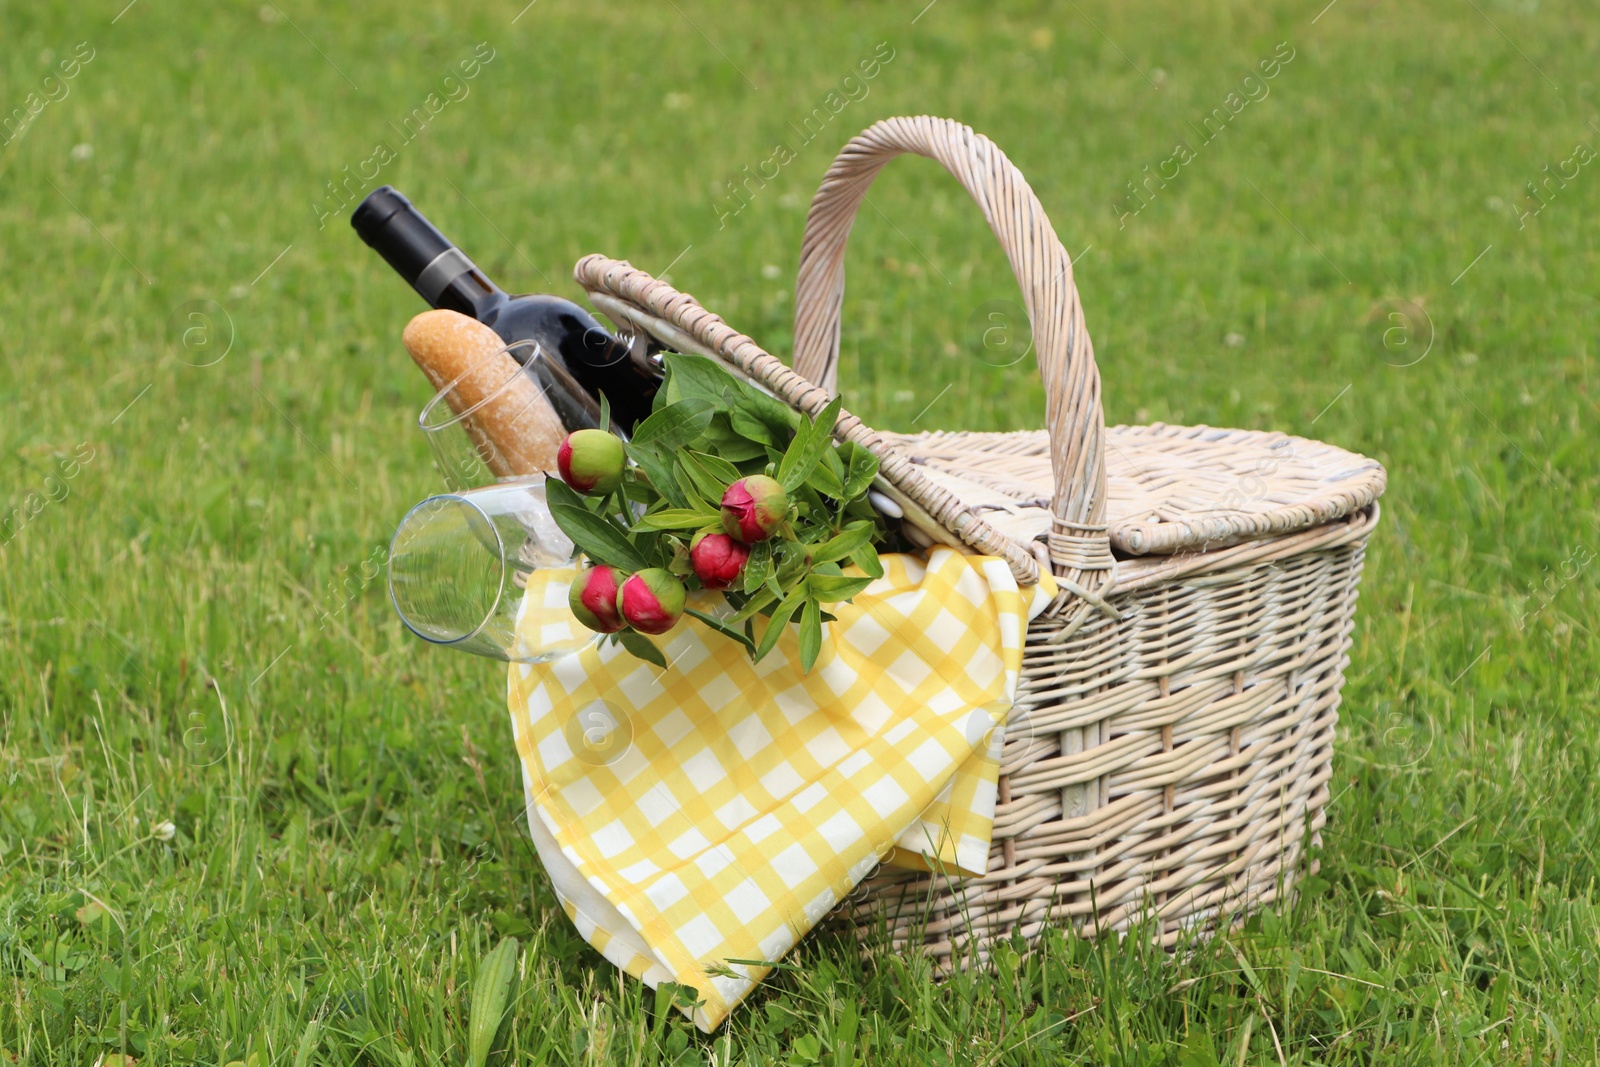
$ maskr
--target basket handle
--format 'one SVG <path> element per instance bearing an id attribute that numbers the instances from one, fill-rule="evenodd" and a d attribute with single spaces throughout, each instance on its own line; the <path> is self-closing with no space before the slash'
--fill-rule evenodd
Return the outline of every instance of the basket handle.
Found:
<path id="1" fill-rule="evenodd" d="M 1057 520 L 1051 555 L 1075 555 L 1075 541 L 1104 539 L 1105 500 L 1104 425 L 1098 372 L 1073 276 L 1071 261 L 1027 181 L 994 143 L 960 122 L 928 116 L 883 119 L 852 139 L 833 162 L 812 202 L 805 227 L 796 290 L 794 369 L 831 394 L 835 392 L 845 274 L 844 253 L 857 210 L 876 174 L 895 156 L 909 152 L 936 160 L 955 176 L 979 205 L 1009 259 L 1024 298 L 1046 396 L 1046 417 L 1051 445 L 1054 488 L 1052 510 Z M 1070 559 L 1056 559 L 1058 569 L 1075 570 Z"/>

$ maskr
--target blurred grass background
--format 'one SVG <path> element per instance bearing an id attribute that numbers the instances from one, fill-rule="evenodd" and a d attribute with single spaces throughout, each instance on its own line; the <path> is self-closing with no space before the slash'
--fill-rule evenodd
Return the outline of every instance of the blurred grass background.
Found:
<path id="1" fill-rule="evenodd" d="M 0 503 L 24 518 L 5 528 L 0 589 L 0 1063 L 458 1063 L 464 1058 L 467 989 L 479 957 L 504 934 L 525 940 L 508 1063 L 1305 1063 L 1600 1063 L 1600 946 L 1596 910 L 1597 662 L 1596 206 L 1596 54 L 1600 25 L 1579 2 L 1107 3 L 731 5 L 696 0 L 615 6 L 544 0 L 451 5 L 0 3 L 0 122 L 21 107 L 27 128 L 0 147 Z M 521 788 L 494 664 L 425 649 L 401 632 L 374 566 L 405 509 L 437 486 L 412 420 L 429 391 L 398 343 L 419 301 L 352 233 L 331 189 L 387 143 L 396 157 L 359 190 L 393 182 L 507 288 L 577 295 L 571 263 L 597 250 L 662 273 L 777 353 L 787 353 L 804 207 L 837 147 L 880 116 L 925 112 L 959 118 L 994 139 L 1027 175 L 1072 254 L 1103 374 L 1108 422 L 1208 423 L 1310 434 L 1381 459 L 1391 474 L 1356 627 L 1321 872 L 1301 898 L 1182 960 L 1054 935 L 1036 953 L 1001 953 L 996 971 L 937 985 L 917 962 L 859 963 L 853 943 L 814 937 L 715 1039 L 703 1038 L 576 938 L 520 830 Z M 902 160 L 877 182 L 852 244 L 841 384 L 854 411 L 884 428 L 1039 426 L 1043 391 L 1027 365 L 1001 367 L 980 340 L 995 302 L 1020 303 L 1002 256 L 966 195 L 932 162 Z M 1295 55 L 1209 144 L 1194 129 L 1284 42 Z M 794 130 L 883 44 L 894 55 L 809 144 Z M 494 55 L 409 144 L 398 128 L 483 42 Z M 722 225 L 728 188 L 783 143 L 796 157 Z M 1195 158 L 1135 212 L 1113 206 L 1183 140 Z M 60 77 L 81 41 L 93 58 Z"/>

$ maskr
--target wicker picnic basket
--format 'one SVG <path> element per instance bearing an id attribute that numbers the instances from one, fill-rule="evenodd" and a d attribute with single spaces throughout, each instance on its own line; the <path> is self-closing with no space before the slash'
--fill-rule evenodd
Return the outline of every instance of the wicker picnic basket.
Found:
<path id="1" fill-rule="evenodd" d="M 865 927 L 887 924 L 892 946 L 928 950 L 944 968 L 1016 930 L 1031 938 L 1045 925 L 1072 926 L 1091 936 L 1148 919 L 1164 944 L 1270 901 L 1292 886 L 1305 848 L 1325 822 L 1335 724 L 1364 550 L 1386 479 L 1379 463 L 1329 445 L 1276 433 L 1160 425 L 1105 428 L 1097 369 L 1067 254 L 1024 177 L 990 140 L 951 120 L 921 117 L 882 120 L 848 143 L 826 175 L 807 218 L 797 284 L 794 370 L 674 288 L 620 261 L 592 255 L 578 262 L 575 275 L 599 309 L 679 350 L 714 357 L 807 414 L 817 414 L 834 394 L 847 237 L 866 189 L 889 159 L 908 152 L 939 161 L 977 201 L 1009 259 L 1024 296 L 1046 394 L 1046 430 L 1014 433 L 879 433 L 842 411 L 834 433 L 872 450 L 882 460 L 879 486 L 926 537 L 1007 560 L 1021 583 L 1036 584 L 1041 567 L 1053 572 L 1062 594 L 1029 628 L 1020 692 L 1007 726 L 988 874 L 978 877 L 880 872 L 846 905 L 847 918 Z"/>

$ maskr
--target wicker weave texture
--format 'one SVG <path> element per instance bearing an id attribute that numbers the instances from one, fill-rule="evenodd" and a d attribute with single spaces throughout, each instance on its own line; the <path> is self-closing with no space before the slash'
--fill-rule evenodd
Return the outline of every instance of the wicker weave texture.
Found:
<path id="1" fill-rule="evenodd" d="M 920 946 L 948 967 L 1018 929 L 1030 939 L 1046 924 L 1075 927 L 1089 936 L 1124 930 L 1136 920 L 1150 921 L 1165 945 L 1221 915 L 1240 914 L 1271 901 L 1293 883 L 1304 846 L 1324 825 L 1334 732 L 1366 536 L 1376 516 L 1364 511 L 1343 522 L 1290 537 L 1155 565 L 1110 599 L 1121 619 L 1095 615 L 1065 642 L 1056 643 L 1059 621 L 1041 617 L 1029 630 L 1019 702 L 1009 721 L 988 875 L 964 879 L 900 873 L 868 879 L 848 914 L 863 930 L 885 923 L 895 947 Z"/>
<path id="2" fill-rule="evenodd" d="M 973 195 L 1007 254 L 1026 301 L 1046 394 L 1045 432 L 887 434 L 842 411 L 834 435 L 871 449 L 882 461 L 878 487 L 903 507 L 906 522 L 933 539 L 1005 558 L 1024 584 L 1049 567 L 1063 592 L 1030 627 L 1019 699 L 1008 722 L 989 874 L 979 879 L 901 874 L 871 879 L 841 912 L 862 926 L 887 923 L 895 946 L 924 948 L 946 967 L 1018 929 L 1031 938 L 1046 924 L 1072 925 L 1093 936 L 1150 916 L 1163 942 L 1271 900 L 1293 884 L 1305 846 L 1324 824 L 1334 729 L 1365 544 L 1375 523 L 1386 476 L 1377 462 L 1320 442 L 1262 432 L 1167 426 L 1104 428 L 1093 353 L 1068 258 L 1031 189 L 994 144 L 954 121 L 925 118 L 883 120 L 849 142 L 829 171 L 808 216 L 797 283 L 795 371 L 686 295 L 621 261 L 585 256 L 574 273 L 600 310 L 681 350 L 713 357 L 808 415 L 821 411 L 833 392 L 841 330 L 845 245 L 871 178 L 894 156 L 909 152 L 938 160 Z"/>
<path id="3" fill-rule="evenodd" d="M 1385 471 L 1377 462 L 1325 443 L 1278 433 L 1157 424 L 1149 426 L 1115 426 L 1106 428 L 1107 522 L 1111 548 L 1126 556 L 1197 551 L 1290 532 L 1343 518 L 1372 504 L 1385 488 Z M 1005 433 L 957 433 L 937 431 L 911 435 L 879 434 L 886 443 L 912 458 L 925 477 L 958 496 L 998 531 L 1024 544 L 1048 534 L 1051 473 L 1047 435 L 1041 431 Z"/>

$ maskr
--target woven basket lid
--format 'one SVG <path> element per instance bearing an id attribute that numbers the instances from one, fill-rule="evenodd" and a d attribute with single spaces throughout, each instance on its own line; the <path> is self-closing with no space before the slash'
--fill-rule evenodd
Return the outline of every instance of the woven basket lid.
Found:
<path id="1" fill-rule="evenodd" d="M 1111 546 L 1119 556 L 1159 555 L 1212 549 L 1261 538 L 1282 536 L 1347 517 L 1372 505 L 1385 488 L 1385 471 L 1377 461 L 1319 441 L 1273 432 L 1157 424 L 1106 428 L 1107 530 Z M 929 479 L 963 498 L 997 530 L 1024 544 L 1046 536 L 1051 525 L 1049 444 L 1044 432 L 972 433 L 937 431 L 913 435 L 881 434 L 886 443 L 909 454 Z"/>

